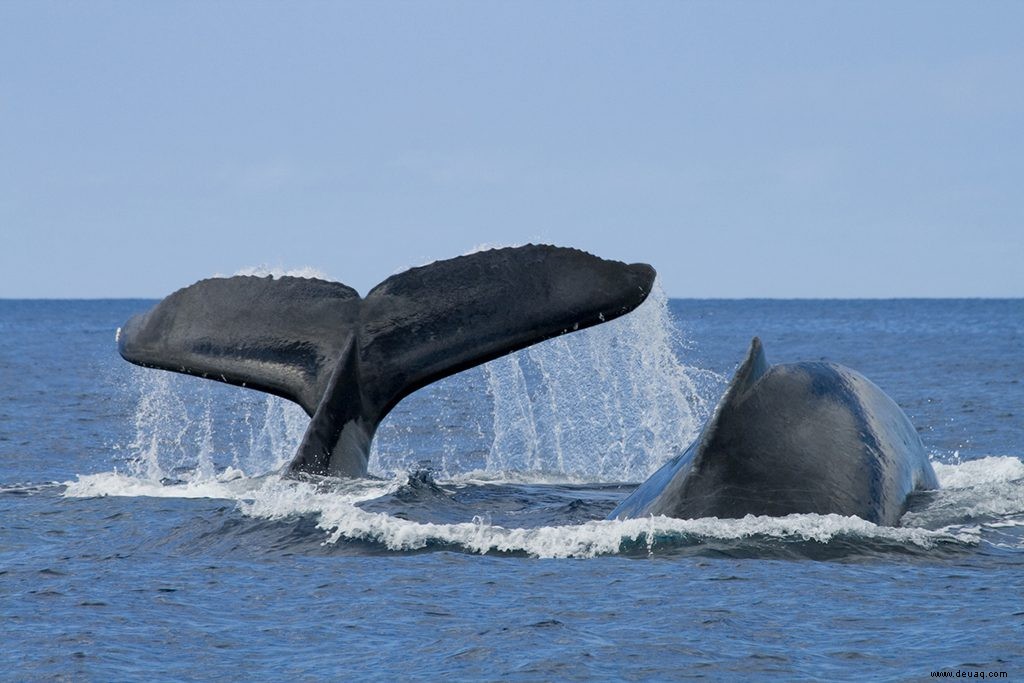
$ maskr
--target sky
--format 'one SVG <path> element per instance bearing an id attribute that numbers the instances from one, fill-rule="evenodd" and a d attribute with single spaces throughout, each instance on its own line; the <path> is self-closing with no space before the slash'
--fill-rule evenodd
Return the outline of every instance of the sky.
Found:
<path id="1" fill-rule="evenodd" d="M 59 2 L 3 0 L 0 4 L 0 298 L 161 297 L 200 278 L 258 267 L 311 268 L 364 292 L 394 272 L 479 248 L 540 242 L 583 248 L 602 257 L 654 265 L 665 292 L 674 297 L 1024 297 L 1024 3 L 992 2 L 278 2 Z"/>

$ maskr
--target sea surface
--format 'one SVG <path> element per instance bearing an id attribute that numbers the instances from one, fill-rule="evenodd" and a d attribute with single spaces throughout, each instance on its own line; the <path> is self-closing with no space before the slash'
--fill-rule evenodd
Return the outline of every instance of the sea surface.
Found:
<path id="1" fill-rule="evenodd" d="M 657 293 L 636 312 L 608 324 L 550 341 L 427 387 L 399 404 L 380 429 L 370 464 L 374 479 L 355 481 L 281 477 L 306 424 L 299 408 L 256 392 L 127 364 L 115 353 L 116 328 L 154 301 L 0 301 L 0 680 L 138 681 L 451 679 L 456 680 L 659 680 L 702 677 L 718 680 L 927 680 L 937 671 L 1024 676 L 1024 300 L 669 300 Z M 693 439 L 756 334 L 773 362 L 828 358 L 862 371 L 903 407 L 920 432 L 944 489 L 916 497 L 898 528 L 878 527 L 853 517 L 804 515 L 775 518 L 601 521 L 634 486 Z"/>

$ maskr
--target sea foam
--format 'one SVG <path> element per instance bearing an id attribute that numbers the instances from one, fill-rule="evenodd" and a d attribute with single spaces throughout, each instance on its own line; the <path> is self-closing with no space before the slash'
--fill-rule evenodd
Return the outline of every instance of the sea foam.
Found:
<path id="1" fill-rule="evenodd" d="M 520 528 L 495 525 L 478 516 L 464 522 L 443 524 L 419 522 L 361 508 L 360 504 L 392 493 L 408 482 L 407 474 L 390 480 L 302 481 L 275 476 L 244 478 L 236 471 L 227 471 L 212 480 L 161 484 L 117 473 L 87 475 L 66 484 L 65 497 L 132 496 L 227 499 L 235 501 L 241 514 L 255 519 L 276 520 L 313 515 L 324 535 L 322 543 L 329 545 L 350 541 L 369 542 L 396 553 L 433 547 L 476 553 L 511 553 L 550 558 L 589 557 L 641 550 L 650 554 L 711 542 L 746 541 L 760 545 L 799 542 L 827 544 L 839 539 L 852 543 L 928 549 L 946 545 L 975 545 L 982 541 L 983 524 L 959 524 L 930 529 L 912 525 L 897 528 L 878 526 L 859 518 L 834 515 L 796 514 L 783 517 L 746 516 L 740 519 L 709 518 L 685 520 L 659 517 L 625 520 L 598 520 L 575 524 Z M 996 529 L 1007 525 L 1004 521 L 996 521 Z"/>

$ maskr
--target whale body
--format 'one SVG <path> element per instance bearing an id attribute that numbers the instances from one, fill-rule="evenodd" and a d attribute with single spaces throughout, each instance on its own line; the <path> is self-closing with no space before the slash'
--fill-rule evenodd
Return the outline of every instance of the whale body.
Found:
<path id="1" fill-rule="evenodd" d="M 648 265 L 608 261 L 575 249 L 536 245 L 479 252 L 407 270 L 383 281 L 364 297 L 346 285 L 316 279 L 237 276 L 204 280 L 171 294 L 146 313 L 132 317 L 117 334 L 121 357 L 135 364 L 189 374 L 272 393 L 298 403 L 312 418 L 288 470 L 320 475 L 357 477 L 366 475 L 371 441 L 379 423 L 405 395 L 444 377 L 552 337 L 601 323 L 629 312 L 645 300 L 653 285 L 656 271 Z"/>
<path id="2" fill-rule="evenodd" d="M 783 516 L 794 513 L 836 514 L 859 517 L 880 525 L 897 526 L 911 492 L 938 488 L 937 480 L 917 431 L 897 404 L 864 376 L 842 365 L 824 361 L 769 365 L 760 340 L 754 337 L 745 361 L 741 364 L 713 414 L 691 446 L 665 464 L 610 513 L 609 520 L 662 515 L 677 518 L 736 518 L 748 515 Z"/>

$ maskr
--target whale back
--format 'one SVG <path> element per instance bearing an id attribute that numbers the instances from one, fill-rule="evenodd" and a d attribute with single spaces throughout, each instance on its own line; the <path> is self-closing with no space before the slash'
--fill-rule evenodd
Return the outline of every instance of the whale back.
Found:
<path id="1" fill-rule="evenodd" d="M 895 525 L 904 511 L 908 494 L 917 489 L 938 488 L 935 476 L 916 430 L 896 403 L 861 374 L 835 363 L 815 362 L 768 365 L 759 340 L 755 339 L 746 358 L 697 441 L 685 452 L 673 459 L 612 513 L 615 518 L 654 515 L 688 518 L 757 515 L 781 516 L 798 513 L 854 515 L 879 524 Z"/>

